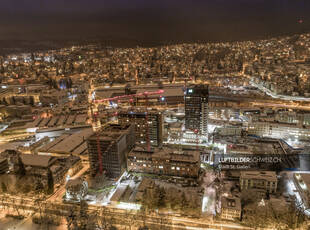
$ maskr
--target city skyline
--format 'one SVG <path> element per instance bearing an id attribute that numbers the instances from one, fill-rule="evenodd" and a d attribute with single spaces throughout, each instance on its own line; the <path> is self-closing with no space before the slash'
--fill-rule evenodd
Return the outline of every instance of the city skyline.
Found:
<path id="1" fill-rule="evenodd" d="M 0 230 L 37 230 L 42 229 L 65 230 L 105 230 L 240 229 L 250 230 L 259 229 L 287 229 L 310 230 L 310 25 L 310 5 L 308 1 L 277 0 L 195 1 L 184 0 L 158 1 L 126 0 L 107 1 L 61 0 L 49 1 L 3 0 L 0 14 Z"/>

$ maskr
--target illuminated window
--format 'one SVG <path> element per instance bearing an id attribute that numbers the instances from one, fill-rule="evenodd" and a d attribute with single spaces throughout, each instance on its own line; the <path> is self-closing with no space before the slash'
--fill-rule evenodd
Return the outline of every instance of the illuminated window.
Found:
<path id="1" fill-rule="evenodd" d="M 159 166 L 160 169 L 163 169 L 163 166 Z"/>
<path id="2" fill-rule="evenodd" d="M 180 167 L 176 167 L 176 170 L 180 170 Z"/>
<path id="3" fill-rule="evenodd" d="M 171 167 L 172 170 L 175 170 L 175 167 Z"/>

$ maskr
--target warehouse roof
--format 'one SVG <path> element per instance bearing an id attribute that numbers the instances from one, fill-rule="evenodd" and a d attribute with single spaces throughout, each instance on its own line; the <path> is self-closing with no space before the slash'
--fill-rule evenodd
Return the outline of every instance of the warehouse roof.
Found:
<path id="1" fill-rule="evenodd" d="M 26 166 L 43 167 L 48 167 L 52 165 L 52 164 L 58 159 L 52 156 L 42 155 L 26 154 L 22 154 L 21 157 L 22 163 Z"/>

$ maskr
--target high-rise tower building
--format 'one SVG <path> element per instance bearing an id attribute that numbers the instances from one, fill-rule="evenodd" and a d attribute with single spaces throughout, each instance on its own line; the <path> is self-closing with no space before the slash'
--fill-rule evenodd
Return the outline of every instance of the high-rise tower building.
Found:
<path id="1" fill-rule="evenodd" d="M 201 84 L 199 85 L 194 85 L 190 86 L 186 89 L 185 100 L 185 127 L 186 131 L 191 131 L 203 136 L 207 137 L 208 133 L 208 104 L 209 92 L 208 85 L 205 85 Z"/>
<path id="2" fill-rule="evenodd" d="M 134 124 L 135 128 L 136 142 L 139 142 L 141 144 L 146 143 L 149 141 L 151 146 L 155 146 L 157 147 L 162 145 L 163 141 L 163 116 L 161 112 L 155 109 L 151 110 L 148 110 L 136 108 L 137 109 L 123 110 L 118 111 L 118 120 L 119 124 L 123 125 L 130 124 Z"/>
<path id="3" fill-rule="evenodd" d="M 126 154 L 133 148 L 135 141 L 134 125 L 118 125 L 110 124 L 100 131 L 98 131 L 99 133 L 92 136 L 87 140 L 89 156 L 90 170 L 91 174 L 94 176 L 99 173 L 101 167 L 106 175 L 112 178 L 116 178 L 119 177 L 126 167 Z M 98 148 L 101 150 L 98 153 Z"/>

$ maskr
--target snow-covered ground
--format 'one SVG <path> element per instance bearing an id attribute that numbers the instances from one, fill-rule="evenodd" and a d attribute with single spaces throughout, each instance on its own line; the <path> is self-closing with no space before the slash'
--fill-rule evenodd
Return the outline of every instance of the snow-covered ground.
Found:
<path id="1" fill-rule="evenodd" d="M 206 214 L 213 215 L 217 214 L 216 213 L 215 209 L 216 207 L 216 191 L 214 187 L 213 186 L 213 182 L 216 177 L 213 172 L 214 171 L 207 171 L 204 176 L 203 181 L 202 187 L 204 188 L 204 194 L 202 204 L 202 212 Z"/>
<path id="2" fill-rule="evenodd" d="M 309 216 L 310 216 L 310 210 L 305 208 L 304 204 L 303 203 L 302 199 L 293 181 L 293 173 L 289 172 L 291 173 L 288 173 L 289 178 L 288 179 L 286 185 L 286 191 L 289 195 L 297 197 L 296 198 L 296 202 L 299 203 L 295 205 L 302 204 L 302 208 L 304 209 L 306 215 Z"/>

